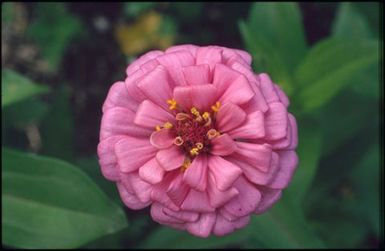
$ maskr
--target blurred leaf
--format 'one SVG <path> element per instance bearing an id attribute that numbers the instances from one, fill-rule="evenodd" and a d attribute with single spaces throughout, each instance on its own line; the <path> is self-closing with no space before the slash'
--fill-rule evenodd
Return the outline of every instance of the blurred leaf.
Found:
<path id="1" fill-rule="evenodd" d="M 355 10 L 358 12 L 366 19 L 372 35 L 378 39 L 380 38 L 380 34 L 382 30 L 380 19 L 381 15 L 381 10 L 380 2 L 352 2 L 353 7 L 355 7 Z"/>
<path id="2" fill-rule="evenodd" d="M 53 95 L 54 100 L 50 110 L 42 120 L 41 123 L 42 149 L 42 154 L 70 161 L 74 160 L 74 145 L 73 141 L 74 133 L 73 114 L 70 105 L 70 91 L 64 84 Z"/>
<path id="3" fill-rule="evenodd" d="M 265 71 L 270 73 L 273 77 L 287 92 L 291 93 L 290 78 L 291 73 L 303 58 L 306 52 L 306 45 L 300 11 L 297 3 L 282 3 L 267 2 L 263 3 L 253 3 L 247 23 L 243 22 L 240 23 L 240 31 L 246 46 L 253 56 L 255 68 L 258 72 Z"/>
<path id="4" fill-rule="evenodd" d="M 127 2 L 125 3 L 124 4 L 124 14 L 128 16 L 129 17 L 133 17 L 133 18 L 137 17 L 144 12 L 151 9 L 155 7 L 157 3 L 155 2 Z"/>
<path id="5" fill-rule="evenodd" d="M 365 19 L 357 12 L 355 10 L 352 4 L 353 3 L 345 2 L 340 3 L 338 12 L 332 28 L 334 37 L 358 39 L 366 38 L 370 37 L 370 30 L 368 25 Z"/>
<path id="6" fill-rule="evenodd" d="M 35 17 L 29 27 L 26 35 L 36 43 L 42 52 L 43 56 L 48 62 L 51 71 L 56 71 L 62 59 L 65 50 L 73 38 L 84 30 L 79 20 L 71 14 L 67 12 L 65 3 L 37 3 L 34 7 L 34 15 Z"/>
<path id="7" fill-rule="evenodd" d="M 321 148 L 322 137 L 317 123 L 306 121 L 298 121 L 298 126 L 299 136 L 297 152 L 299 159 L 299 166 L 298 166 L 291 182 L 289 186 L 286 191 L 292 195 L 293 201 L 295 203 L 301 203 L 313 180 L 317 170 L 318 166 L 318 162 L 321 155 Z"/>
<path id="8" fill-rule="evenodd" d="M 29 124 L 37 123 L 45 116 L 49 109 L 49 106 L 44 102 L 38 99 L 32 98 L 27 99 L 4 108 L 3 111 L 4 118 L 8 126 L 15 126 L 18 128 L 22 128 Z"/>
<path id="9" fill-rule="evenodd" d="M 311 49 L 305 59 L 298 68 L 296 74 L 296 78 L 302 88 L 299 92 L 298 98 L 302 105 L 304 112 L 308 112 L 325 104 L 334 96 L 354 80 L 358 75 L 367 70 L 367 68 L 378 63 L 379 57 L 379 49 L 377 41 L 359 40 L 344 40 L 332 38 L 323 41 L 319 43 Z"/>
<path id="10" fill-rule="evenodd" d="M 76 248 L 91 240 L 107 234 L 115 232 L 127 226 L 126 220 L 123 211 L 118 206 L 108 199 L 104 193 L 82 172 L 77 168 L 68 163 L 55 159 L 28 154 L 2 148 L 2 218 L 3 244 L 20 248 Z"/>
<path id="11" fill-rule="evenodd" d="M 2 22 L 7 23 L 5 24 L 9 24 L 13 21 L 15 14 L 15 9 L 14 3 L 10 2 L 2 2 L 1 4 L 2 18 Z"/>
<path id="12" fill-rule="evenodd" d="M 48 86 L 40 85 L 35 83 L 29 79 L 14 71 L 9 69 L 3 69 L 2 72 L 2 82 L 1 86 L 2 98 L 2 108 L 9 105 L 23 100 L 36 95 L 43 94 L 47 93 L 49 90 Z"/>

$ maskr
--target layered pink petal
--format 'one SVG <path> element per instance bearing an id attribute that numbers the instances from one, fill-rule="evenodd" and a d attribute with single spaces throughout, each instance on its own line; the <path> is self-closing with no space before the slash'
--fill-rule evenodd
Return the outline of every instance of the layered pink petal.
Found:
<path id="1" fill-rule="evenodd" d="M 256 209 L 254 213 L 256 214 L 260 214 L 264 212 L 269 209 L 272 205 L 280 199 L 282 193 L 280 189 L 272 189 L 262 186 L 260 187 L 258 187 L 262 195 L 262 196 L 261 200 Z"/>
<path id="2" fill-rule="evenodd" d="M 199 85 L 206 84 L 211 82 L 210 75 L 210 69 L 208 65 L 207 64 L 204 64 L 200 65 L 196 65 L 185 67 L 182 68 L 185 80 L 188 85 Z"/>
<path id="3" fill-rule="evenodd" d="M 274 86 L 281 102 L 283 103 L 286 108 L 289 106 L 290 102 L 287 96 L 283 91 L 278 85 L 274 84 Z"/>
<path id="4" fill-rule="evenodd" d="M 199 191 L 205 191 L 207 186 L 207 156 L 205 155 L 198 155 L 184 173 L 183 176 L 183 181 L 190 186 L 190 187 Z"/>
<path id="5" fill-rule="evenodd" d="M 206 111 L 210 110 L 211 105 L 213 105 L 217 99 L 217 91 L 216 87 L 210 84 L 206 84 L 202 85 L 184 86 L 179 86 L 174 89 L 174 98 L 178 104 L 179 104 L 184 108 L 189 110 L 192 106 L 196 107 L 200 111 Z"/>
<path id="6" fill-rule="evenodd" d="M 206 192 L 202 192 L 194 190 L 195 189 L 190 189 L 190 190 L 183 203 L 180 207 L 184 210 L 199 212 L 213 212 L 216 210 L 210 204 L 208 196 Z"/>
<path id="7" fill-rule="evenodd" d="M 156 158 L 159 163 L 166 171 L 170 171 L 178 168 L 181 167 L 184 161 L 185 157 L 181 150 L 176 146 L 174 145 L 167 149 L 165 149 L 159 150 L 157 154 L 156 153 Z"/>
<path id="8" fill-rule="evenodd" d="M 245 76 L 241 75 L 239 75 L 239 77 L 232 82 L 225 91 L 219 99 L 220 102 L 223 103 L 230 102 L 239 105 L 244 104 L 251 100 L 255 94 L 254 93 L 248 81 Z"/>
<path id="9" fill-rule="evenodd" d="M 213 176 L 215 180 L 216 185 L 218 189 L 223 191 L 229 189 L 237 178 L 241 175 L 242 171 L 239 167 L 221 157 L 212 155 L 214 156 L 209 156 L 208 166 L 209 164 L 209 169 Z"/>
<path id="10" fill-rule="evenodd" d="M 289 146 L 286 148 L 289 150 L 293 150 L 297 148 L 298 142 L 298 131 L 297 124 L 296 120 L 293 115 L 289 113 L 288 116 L 290 126 L 291 130 L 291 140 Z"/>
<path id="11" fill-rule="evenodd" d="M 153 131 L 157 125 L 162 125 L 167 122 L 174 122 L 175 120 L 174 116 L 170 113 L 152 102 L 148 100 L 144 100 L 140 105 L 134 119 L 134 123 L 138 125 L 146 127 L 151 128 L 151 131 Z"/>
<path id="12" fill-rule="evenodd" d="M 106 99 L 103 105 L 102 110 L 104 114 L 108 109 L 116 107 L 122 107 L 133 111 L 137 108 L 138 104 L 138 102 L 130 97 L 125 84 L 123 81 L 121 81 L 114 83 L 110 88 Z"/>
<path id="13" fill-rule="evenodd" d="M 183 178 L 181 173 L 179 173 L 170 183 L 170 184 L 166 192 L 168 196 L 175 204 L 175 205 L 180 206 L 184 201 L 187 195 L 190 190 L 189 186 L 185 183 L 183 182 Z"/>
<path id="14" fill-rule="evenodd" d="M 151 211 L 150 211 L 152 219 L 162 224 L 177 223 L 184 223 L 183 221 L 168 215 L 164 213 L 163 209 L 164 207 L 159 203 L 153 203 L 151 207 Z"/>
<path id="15" fill-rule="evenodd" d="M 136 170 L 148 161 L 155 156 L 157 149 L 150 144 L 148 140 L 143 140 L 130 137 L 125 137 L 117 142 L 115 145 L 115 151 L 117 158 L 119 166 L 121 172 L 131 172 Z"/>
<path id="16" fill-rule="evenodd" d="M 230 103 L 226 103 L 221 107 L 220 108 L 217 114 L 216 119 L 216 124 L 217 130 L 218 128 L 220 132 L 226 132 L 231 130 L 242 124 L 245 121 L 246 117 L 246 113 L 238 106 L 234 104 Z"/>
<path id="17" fill-rule="evenodd" d="M 101 141 L 98 145 L 97 151 L 99 159 L 99 165 L 101 166 L 101 170 L 104 177 L 112 181 L 118 181 L 120 176 L 119 172 L 117 160 L 114 149 L 115 144 L 119 141 L 124 138 L 124 136 L 118 135 L 117 136 L 113 136 L 109 137 L 108 138 Z"/>
<path id="18" fill-rule="evenodd" d="M 199 217 L 199 213 L 191 211 L 174 211 L 165 207 L 162 209 L 165 214 L 178 220 L 185 222 L 193 222 L 197 221 Z"/>
<path id="19" fill-rule="evenodd" d="M 124 204 L 131 209 L 138 210 L 146 207 L 151 204 L 151 201 L 150 201 L 146 203 L 141 202 L 134 194 L 129 192 L 125 186 L 120 182 L 117 182 L 117 186 L 120 196 L 121 197 Z"/>
<path id="20" fill-rule="evenodd" d="M 249 139 L 254 139 L 263 138 L 265 135 L 264 120 L 263 113 L 259 111 L 255 111 L 255 112 L 248 114 L 244 123 L 240 126 L 228 131 L 228 134 L 234 139 L 238 138 Z"/>
<path id="21" fill-rule="evenodd" d="M 260 88 L 266 101 L 269 103 L 274 102 L 279 102 L 280 100 L 273 83 L 268 75 L 264 73 L 262 73 L 258 75 L 258 76 L 260 83 Z"/>
<path id="22" fill-rule="evenodd" d="M 225 133 L 211 140 L 211 149 L 210 153 L 214 155 L 224 156 L 232 154 L 236 149 L 236 145 L 233 140 L 229 135 Z"/>
<path id="23" fill-rule="evenodd" d="M 234 187 L 230 187 L 228 190 L 222 191 L 217 188 L 216 183 L 214 176 L 210 172 L 208 179 L 208 189 L 207 189 L 210 202 L 210 205 L 215 208 L 217 208 L 221 206 L 230 200 L 235 196 L 238 195 L 238 191 Z"/>
<path id="24" fill-rule="evenodd" d="M 148 129 L 135 125 L 133 121 L 135 114 L 130 110 L 120 107 L 115 107 L 107 110 L 102 117 L 100 133 L 100 139 L 103 140 L 114 135 L 125 135 L 135 137 L 143 137 L 148 138 L 152 131 Z"/>
<path id="25" fill-rule="evenodd" d="M 295 151 L 278 151 L 279 159 L 280 160 L 279 165 L 280 167 L 276 175 L 276 176 L 271 183 L 267 185 L 268 187 L 276 189 L 282 189 L 286 187 L 291 179 L 294 172 L 298 164 L 298 157 Z"/>
<path id="26" fill-rule="evenodd" d="M 164 179 L 160 182 L 154 185 L 151 194 L 151 199 L 154 201 L 158 202 L 167 207 L 175 211 L 179 210 L 179 207 L 170 199 L 166 193 L 166 191 L 169 187 L 172 180 L 179 175 L 179 173 L 174 171 L 175 172 L 169 172 L 164 175 Z"/>
<path id="27" fill-rule="evenodd" d="M 172 94 L 169 76 L 167 72 L 166 68 L 160 65 L 152 71 L 148 73 L 139 81 L 137 85 L 144 95 L 150 100 L 154 103 L 160 106 L 166 110 L 168 110 L 168 105 L 166 101 L 171 98 Z"/>
<path id="28" fill-rule="evenodd" d="M 186 223 L 186 228 L 190 233 L 199 237 L 201 237 L 205 238 L 209 236 L 212 230 L 216 220 L 216 214 L 214 213 L 202 213 L 197 221 L 192 223 Z"/>
<path id="29" fill-rule="evenodd" d="M 261 194 L 256 187 L 241 176 L 234 184 L 235 188 L 239 191 L 239 194 L 235 197 L 228 203 L 224 205 L 224 208 L 230 213 L 238 217 L 242 217 L 247 215 L 251 213 L 255 210 L 261 199 Z"/>
<path id="30" fill-rule="evenodd" d="M 242 142 L 236 142 L 237 146 L 237 148 L 236 152 L 241 156 L 240 159 L 259 169 L 264 172 L 266 172 L 270 169 L 272 151 L 270 145 L 266 144 L 261 145 L 257 144 Z"/>
<path id="31" fill-rule="evenodd" d="M 242 228 L 248 224 L 250 220 L 250 216 L 248 215 L 241 217 L 238 219 L 234 221 L 228 221 L 225 217 L 220 214 L 217 214 L 217 216 L 215 224 L 213 229 L 213 233 L 218 236 L 223 236 L 232 232 L 236 229 L 238 229 Z"/>
<path id="32" fill-rule="evenodd" d="M 134 72 L 138 70 L 142 64 L 146 63 L 146 62 L 159 56 L 163 54 L 164 54 L 164 52 L 157 50 L 153 50 L 143 55 L 130 64 L 127 68 L 126 73 L 129 76 Z"/>
<path id="33" fill-rule="evenodd" d="M 213 70 L 216 64 L 221 63 L 222 59 L 222 49 L 218 47 L 214 46 L 209 46 L 205 47 L 199 47 L 197 51 L 196 58 L 196 65 L 205 64 L 209 65 L 211 70 Z"/>
<path id="34" fill-rule="evenodd" d="M 149 183 L 154 184 L 161 182 L 165 173 L 165 171 L 159 164 L 155 157 L 154 157 L 147 162 L 139 168 L 139 176 L 145 181 Z"/>
<path id="35" fill-rule="evenodd" d="M 285 107 L 282 103 L 276 102 L 274 102 L 269 104 L 269 109 L 266 114 L 265 121 L 265 139 L 268 140 L 275 140 L 283 138 L 286 136 L 288 123 L 288 115 L 287 111 Z"/>
<path id="36" fill-rule="evenodd" d="M 221 97 L 223 94 L 236 79 L 240 77 L 240 73 L 223 64 L 217 64 L 213 72 L 213 85 L 217 87 L 219 96 L 220 95 Z"/>
<path id="37" fill-rule="evenodd" d="M 199 47 L 191 44 L 185 44 L 183 45 L 176 45 L 168 48 L 165 52 L 168 53 L 179 51 L 186 51 L 190 52 L 195 59 L 197 51 Z"/>
<path id="38" fill-rule="evenodd" d="M 159 149 L 162 149 L 167 148 L 173 145 L 174 139 L 175 138 L 173 134 L 170 130 L 171 129 L 165 129 L 165 128 L 158 131 L 156 131 L 151 134 L 150 141 L 153 146 Z"/>
<path id="39" fill-rule="evenodd" d="M 137 172 L 133 172 L 131 173 L 122 175 L 121 179 L 121 183 L 126 187 L 130 187 L 133 191 L 139 200 L 144 203 L 150 202 L 150 197 L 152 189 L 152 185 L 151 184 L 146 182 L 141 179 Z"/>
<path id="40" fill-rule="evenodd" d="M 137 82 L 141 80 L 144 77 L 145 73 L 142 69 L 138 69 L 140 70 L 135 71 L 132 75 L 127 77 L 125 80 L 125 85 L 128 93 L 131 99 L 139 104 L 140 103 L 146 99 L 146 97 L 137 85 Z M 137 106 L 134 106 L 132 107 L 134 111 L 136 110 Z"/>

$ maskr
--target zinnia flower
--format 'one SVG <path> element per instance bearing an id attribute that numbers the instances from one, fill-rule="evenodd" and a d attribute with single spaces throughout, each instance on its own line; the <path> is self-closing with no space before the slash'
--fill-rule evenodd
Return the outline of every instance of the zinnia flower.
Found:
<path id="1" fill-rule="evenodd" d="M 273 83 L 267 74 L 254 74 L 251 67 L 251 56 L 245 51 L 215 46 L 200 47 L 192 45 L 178 45 L 163 51 L 152 51 L 140 57 L 127 68 L 127 78 L 112 85 L 104 104 L 98 149 L 99 161 L 103 175 L 110 180 L 116 182 L 121 197 L 126 206 L 132 209 L 141 209 L 151 205 L 151 216 L 157 222 L 176 228 L 186 230 L 195 236 L 206 237 L 212 233 L 221 236 L 247 225 L 252 214 L 260 214 L 272 206 L 281 197 L 281 192 L 288 184 L 298 163 L 295 149 L 297 145 L 297 127 L 295 118 L 287 110 L 289 100 L 280 87 Z"/>

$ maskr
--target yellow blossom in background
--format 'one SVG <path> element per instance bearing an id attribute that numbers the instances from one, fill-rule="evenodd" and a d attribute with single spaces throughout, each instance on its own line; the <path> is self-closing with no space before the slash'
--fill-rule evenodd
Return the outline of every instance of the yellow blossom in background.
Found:
<path id="1" fill-rule="evenodd" d="M 128 56 L 132 56 L 140 53 L 149 49 L 155 48 L 164 49 L 168 47 L 173 44 L 174 38 L 174 34 L 165 33 L 161 32 L 161 27 L 164 22 L 164 18 L 158 13 L 154 11 L 150 11 L 145 13 L 138 18 L 135 23 L 131 24 L 118 24 L 115 30 L 115 37 L 120 47 L 124 54 Z"/>

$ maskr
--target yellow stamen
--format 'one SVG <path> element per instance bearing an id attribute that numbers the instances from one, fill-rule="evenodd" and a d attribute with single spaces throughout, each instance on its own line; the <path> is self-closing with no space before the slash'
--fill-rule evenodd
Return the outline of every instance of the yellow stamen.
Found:
<path id="1" fill-rule="evenodd" d="M 178 146 L 180 146 L 184 143 L 183 139 L 179 136 L 178 136 L 174 139 L 173 143 Z"/>
<path id="2" fill-rule="evenodd" d="M 198 142 L 197 144 L 196 142 L 196 146 L 200 151 L 202 149 L 204 145 L 202 143 Z"/>
<path id="3" fill-rule="evenodd" d="M 177 113 L 176 116 L 176 120 L 181 121 L 187 119 L 192 117 L 188 114 L 184 113 Z"/>
<path id="4" fill-rule="evenodd" d="M 156 131 L 160 131 L 161 129 L 161 128 L 158 124 L 155 128 Z"/>
<path id="5" fill-rule="evenodd" d="M 215 105 L 211 106 L 211 108 L 214 112 L 218 112 L 220 108 L 221 104 L 218 100 Z"/>
<path id="6" fill-rule="evenodd" d="M 184 161 L 184 162 L 181 167 L 181 170 L 184 171 L 191 165 L 191 163 L 190 159 L 186 158 Z"/>
<path id="7" fill-rule="evenodd" d="M 214 129 L 210 129 L 207 133 L 207 136 L 209 140 L 210 140 L 218 136 L 219 136 L 219 132 Z"/>
<path id="8" fill-rule="evenodd" d="M 210 117 L 210 113 L 206 112 L 205 111 L 202 115 L 203 118 L 207 121 Z"/>
<path id="9" fill-rule="evenodd" d="M 169 122 L 167 122 L 162 126 L 167 129 L 170 129 L 174 126 Z"/>
<path id="10" fill-rule="evenodd" d="M 192 148 L 190 151 L 190 153 L 192 156 L 200 154 L 199 153 L 199 149 L 197 148 Z"/>
<path id="11" fill-rule="evenodd" d="M 170 106 L 169 107 L 170 110 L 175 110 L 177 108 L 177 104 L 176 100 L 172 99 L 168 99 L 167 102 Z"/>
<path id="12" fill-rule="evenodd" d="M 196 116 L 198 116 L 196 117 L 200 116 L 200 114 L 198 110 L 194 107 L 191 108 L 191 113 Z"/>

